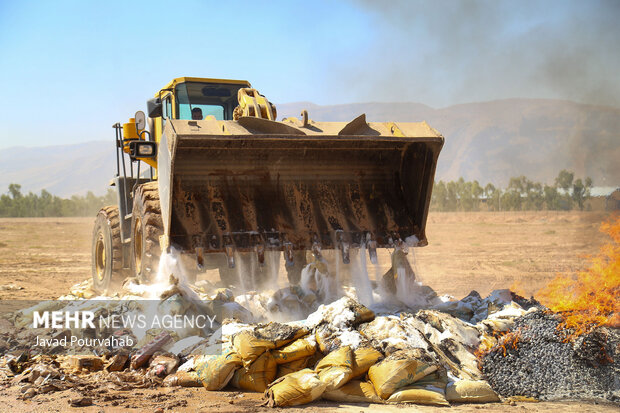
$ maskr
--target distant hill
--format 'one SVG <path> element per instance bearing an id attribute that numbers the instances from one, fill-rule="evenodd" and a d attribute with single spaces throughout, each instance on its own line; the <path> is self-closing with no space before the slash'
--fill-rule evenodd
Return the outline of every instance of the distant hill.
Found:
<path id="1" fill-rule="evenodd" d="M 462 176 L 467 180 L 477 180 L 483 184 L 490 182 L 504 187 L 511 176 L 525 175 L 535 181 L 551 183 L 562 168 L 574 171 L 577 177 L 591 176 L 596 186 L 620 186 L 620 109 L 616 108 L 580 104 L 567 101 L 527 99 L 509 99 L 489 102 L 463 104 L 440 109 L 435 109 L 419 103 L 366 103 L 323 106 L 302 102 L 277 105 L 279 118 L 299 115 L 302 109 L 307 109 L 311 119 L 326 121 L 349 121 L 365 112 L 369 121 L 426 121 L 445 136 L 446 143 L 440 156 L 436 179 L 455 180 Z M 6 192 L 9 183 L 22 184 L 22 192 L 38 192 L 43 189 L 60 196 L 83 195 L 89 190 L 98 195 L 104 194 L 114 173 L 116 164 L 114 142 L 106 141 L 88 142 L 76 145 L 63 145 L 31 148 L 15 147 L 0 151 L 0 193 Z"/>
<path id="2" fill-rule="evenodd" d="M 22 194 L 31 191 L 37 193 L 44 189 L 55 195 L 63 197 L 68 197 L 75 194 L 83 195 L 90 190 L 97 195 L 105 194 L 116 167 L 116 159 L 114 142 L 112 138 L 110 141 L 94 141 L 78 144 L 28 148 L 24 147 L 14 147 L 6 149 L 0 151 L 0 193 L 5 193 L 10 183 L 22 184 Z"/>

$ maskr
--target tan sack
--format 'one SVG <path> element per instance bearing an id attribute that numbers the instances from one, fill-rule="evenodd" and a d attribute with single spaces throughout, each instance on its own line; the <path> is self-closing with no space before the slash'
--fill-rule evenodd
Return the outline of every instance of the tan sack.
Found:
<path id="1" fill-rule="evenodd" d="M 450 406 L 445 396 L 445 392 L 447 380 L 446 371 L 442 369 L 423 378 L 413 384 L 399 389 L 388 398 L 388 403 L 410 403 L 440 406 Z"/>
<path id="2" fill-rule="evenodd" d="M 389 398 L 393 393 L 399 389 L 415 382 L 437 370 L 438 366 L 428 364 L 425 362 L 413 357 L 410 351 L 397 351 L 386 358 L 382 361 L 370 367 L 368 374 L 369 378 L 373 384 L 378 395 L 383 399 Z"/>
<path id="3" fill-rule="evenodd" d="M 245 330 L 233 336 L 232 341 L 233 348 L 240 356 L 244 363 L 249 364 L 255 360 L 266 351 L 275 348 L 275 343 L 271 340 L 256 338 L 251 330 Z"/>
<path id="4" fill-rule="evenodd" d="M 248 366 L 241 367 L 240 369 L 236 370 L 232 378 L 231 383 L 233 386 L 242 390 L 258 392 L 264 392 L 268 386 L 276 377 L 277 367 L 275 360 L 269 351 L 267 351 L 260 356 Z"/>
<path id="5" fill-rule="evenodd" d="M 372 347 L 367 346 L 365 347 L 360 347 L 353 352 L 352 378 L 358 378 L 364 376 L 368 371 L 370 367 L 378 362 L 383 357 L 382 353 Z"/>
<path id="6" fill-rule="evenodd" d="M 178 386 L 183 387 L 201 387 L 202 383 L 198 374 L 193 371 L 189 372 L 183 371 L 179 371 L 174 374 L 167 376 L 163 381 L 163 385 L 167 387 L 174 387 Z"/>
<path id="7" fill-rule="evenodd" d="M 309 403 L 319 398 L 325 390 L 326 384 L 321 381 L 316 373 L 308 368 L 303 370 L 289 374 L 277 380 L 270 385 L 265 394 L 267 400 L 266 404 L 270 407 L 294 406 Z"/>
<path id="8" fill-rule="evenodd" d="M 300 338 L 285 346 L 279 349 L 272 351 L 272 354 L 277 364 L 282 364 L 305 358 L 312 355 L 316 352 L 316 344 L 313 338 L 304 337 L 306 338 Z"/>
<path id="9" fill-rule="evenodd" d="M 345 346 L 331 352 L 318 362 L 315 369 L 321 381 L 327 384 L 326 391 L 337 389 L 346 383 L 351 379 L 353 373 L 352 371 L 353 353 L 349 346 Z"/>
<path id="10" fill-rule="evenodd" d="M 451 402 L 472 403 L 478 403 L 499 402 L 500 400 L 496 393 L 493 391 L 488 382 L 481 380 L 458 380 L 458 381 L 447 384 L 446 393 L 446 399 Z"/>
<path id="11" fill-rule="evenodd" d="M 352 380 L 339 388 L 323 393 L 322 399 L 338 402 L 349 403 L 385 403 L 376 393 L 372 384 L 373 383 L 356 380 Z"/>
<path id="12" fill-rule="evenodd" d="M 288 374 L 296 372 L 306 368 L 313 368 L 315 359 L 314 354 L 305 358 L 296 360 L 290 362 L 277 365 L 277 378 L 283 377 Z"/>
<path id="13" fill-rule="evenodd" d="M 241 357 L 246 366 L 255 360 L 266 351 L 281 347 L 309 333 L 305 328 L 296 328 L 278 323 L 270 323 L 266 325 L 260 325 L 251 330 L 245 330 L 233 336 L 232 340 L 233 348 Z"/>
<path id="14" fill-rule="evenodd" d="M 229 352 L 221 355 L 205 356 L 200 358 L 200 360 L 195 362 L 195 369 L 198 374 L 203 385 L 208 390 L 219 390 L 226 386 L 232 377 L 235 370 L 242 366 L 242 361 L 238 354 L 234 352 Z"/>

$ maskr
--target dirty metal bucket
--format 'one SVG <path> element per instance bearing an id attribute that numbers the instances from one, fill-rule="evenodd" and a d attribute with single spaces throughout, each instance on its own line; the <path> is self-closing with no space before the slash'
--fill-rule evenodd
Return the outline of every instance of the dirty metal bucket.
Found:
<path id="1" fill-rule="evenodd" d="M 241 122 L 199 122 L 177 121 L 166 128 L 159 149 L 159 180 L 165 235 L 169 236 L 169 244 L 187 252 L 226 252 L 229 256 L 235 251 L 257 251 L 260 261 L 265 249 L 279 249 L 292 254 L 292 250 L 329 249 L 346 249 L 366 245 L 371 248 L 390 247 L 409 238 L 419 245 L 426 245 L 425 227 L 437 159 L 444 139 L 430 127 L 413 129 L 424 131 L 424 136 L 395 136 L 386 129 L 373 124 L 361 129 L 334 123 L 316 124 L 313 129 L 299 128 L 258 119 Z M 406 129 L 399 124 L 399 132 Z M 354 134 L 346 134 L 348 127 Z"/>

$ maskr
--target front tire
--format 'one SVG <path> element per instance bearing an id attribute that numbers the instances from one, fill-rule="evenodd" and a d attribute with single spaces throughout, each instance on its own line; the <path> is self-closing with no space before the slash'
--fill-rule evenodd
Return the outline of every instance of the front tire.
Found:
<path id="1" fill-rule="evenodd" d="M 115 206 L 108 206 L 101 209 L 96 218 L 93 231 L 92 246 L 92 259 L 91 268 L 93 283 L 93 289 L 97 292 L 103 294 L 108 294 L 117 290 L 124 279 L 126 274 L 123 268 L 123 247 L 120 232 L 120 222 L 118 208 Z"/>
<path id="2" fill-rule="evenodd" d="M 134 195 L 131 226 L 132 231 L 130 247 L 131 265 L 132 273 L 143 283 L 147 283 L 153 280 L 157 273 L 161 251 L 159 242 L 159 238 L 163 233 L 163 225 L 161 215 L 158 187 L 158 182 L 149 182 L 139 186 Z"/>

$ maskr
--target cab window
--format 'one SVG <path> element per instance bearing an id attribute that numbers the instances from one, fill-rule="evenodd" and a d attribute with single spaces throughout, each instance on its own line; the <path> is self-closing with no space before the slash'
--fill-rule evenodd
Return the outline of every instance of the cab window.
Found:
<path id="1" fill-rule="evenodd" d="M 171 96 L 169 95 L 164 98 L 163 107 L 163 118 L 167 119 L 172 118 L 172 109 Z"/>
<path id="2" fill-rule="evenodd" d="M 191 120 L 192 118 L 192 111 L 201 113 L 202 119 L 210 115 L 215 117 L 218 120 L 232 120 L 234 108 L 238 105 L 237 97 L 237 93 L 240 88 L 248 86 L 242 85 L 193 82 L 185 82 L 176 87 L 177 118 Z"/>

